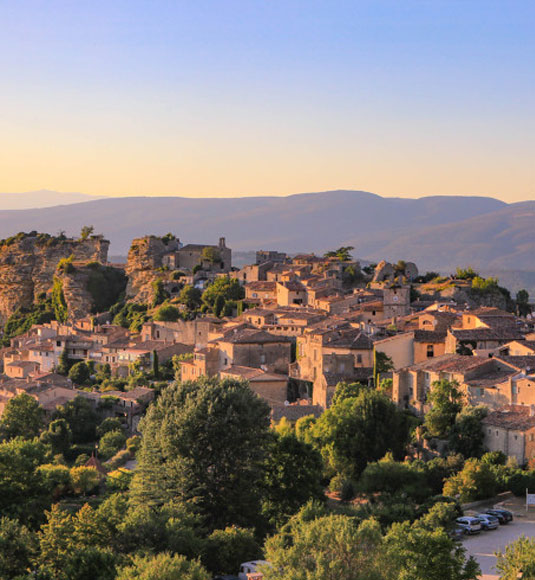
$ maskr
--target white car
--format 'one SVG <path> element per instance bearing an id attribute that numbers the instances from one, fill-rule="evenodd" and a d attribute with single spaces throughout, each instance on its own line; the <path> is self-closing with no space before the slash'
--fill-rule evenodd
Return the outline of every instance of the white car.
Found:
<path id="1" fill-rule="evenodd" d="M 482 528 L 480 520 L 475 517 L 465 516 L 463 517 L 457 518 L 456 522 L 458 527 L 462 528 L 465 534 L 479 534 Z"/>
<path id="2" fill-rule="evenodd" d="M 239 580 L 263 580 L 264 576 L 260 570 L 261 567 L 265 566 L 269 566 L 269 562 L 262 560 L 257 560 L 246 562 L 241 564 L 240 569 L 238 576 Z"/>

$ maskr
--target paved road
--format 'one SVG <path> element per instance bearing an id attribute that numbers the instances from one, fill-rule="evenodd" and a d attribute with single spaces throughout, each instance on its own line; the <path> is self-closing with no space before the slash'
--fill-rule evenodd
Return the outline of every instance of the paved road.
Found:
<path id="1" fill-rule="evenodd" d="M 500 578 L 495 568 L 496 558 L 493 554 L 497 551 L 503 551 L 507 545 L 515 540 L 521 535 L 530 536 L 535 536 L 535 522 L 523 520 L 519 518 L 504 526 L 500 526 L 496 530 L 485 532 L 481 532 L 479 535 L 467 537 L 462 541 L 469 555 L 473 555 L 479 563 L 483 574 L 481 580 L 494 580 Z"/>

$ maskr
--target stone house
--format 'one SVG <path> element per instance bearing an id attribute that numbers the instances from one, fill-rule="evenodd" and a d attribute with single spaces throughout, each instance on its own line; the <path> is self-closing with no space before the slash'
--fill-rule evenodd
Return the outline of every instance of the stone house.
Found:
<path id="1" fill-rule="evenodd" d="M 297 337 L 297 361 L 290 366 L 290 377 L 299 382 L 306 383 L 302 386 L 312 391 L 312 403 L 327 408 L 332 398 L 336 384 L 344 379 L 350 382 L 362 381 L 366 382 L 373 373 L 373 341 L 360 330 L 343 323 L 340 325 L 306 330 L 302 335 Z"/>
<path id="2" fill-rule="evenodd" d="M 273 373 L 267 372 L 262 369 L 233 365 L 220 372 L 220 379 L 229 378 L 247 380 L 251 389 L 259 396 L 263 398 L 271 406 L 283 404 L 288 400 L 288 376 L 283 374 Z"/>
<path id="3" fill-rule="evenodd" d="M 282 307 L 293 306 L 307 306 L 307 291 L 304 285 L 300 281 L 295 280 L 284 282 L 276 282 L 276 297 L 277 305 Z"/>
<path id="4" fill-rule="evenodd" d="M 535 460 L 535 407 L 529 406 L 508 405 L 490 413 L 483 421 L 484 445 L 488 451 L 500 451 L 510 457 L 514 457 L 521 466 Z"/>
<path id="5" fill-rule="evenodd" d="M 196 266 L 200 265 L 203 270 L 222 273 L 227 273 L 231 271 L 232 267 L 232 254 L 231 249 L 226 246 L 225 237 L 220 237 L 218 245 L 187 244 L 187 245 L 180 247 L 180 243 L 177 239 L 178 247 L 163 257 L 163 265 L 168 267 L 172 270 L 182 270 L 190 273 Z M 207 259 L 208 254 L 211 259 Z"/>
<path id="6" fill-rule="evenodd" d="M 277 283 L 273 281 L 259 281 L 257 282 L 250 282 L 245 285 L 245 300 L 250 303 L 261 304 L 259 305 L 273 304 L 277 304 Z"/>

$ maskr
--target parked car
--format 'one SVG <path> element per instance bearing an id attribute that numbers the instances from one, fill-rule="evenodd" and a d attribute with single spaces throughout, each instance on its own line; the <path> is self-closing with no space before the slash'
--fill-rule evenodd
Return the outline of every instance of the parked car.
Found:
<path id="1" fill-rule="evenodd" d="M 456 525 L 454 529 L 449 532 L 450 537 L 455 540 L 461 540 L 465 534 L 465 530 L 457 525 Z"/>
<path id="2" fill-rule="evenodd" d="M 482 529 L 486 531 L 498 529 L 499 525 L 499 519 L 493 515 L 487 514 L 479 514 L 479 513 L 474 516 L 481 522 Z"/>
<path id="3" fill-rule="evenodd" d="M 498 518 L 501 525 L 502 524 L 506 524 L 513 521 L 513 515 L 510 511 L 500 508 L 494 508 L 490 509 L 487 509 L 485 513 L 489 514 Z"/>
<path id="4" fill-rule="evenodd" d="M 269 562 L 261 560 L 251 561 L 240 564 L 240 571 L 238 575 L 239 580 L 262 580 L 264 577 L 260 570 L 261 567 L 264 566 L 269 565 Z"/>
<path id="5" fill-rule="evenodd" d="M 480 520 L 477 518 L 469 516 L 462 516 L 464 517 L 457 518 L 456 522 L 458 527 L 463 529 L 464 533 L 468 535 L 480 533 L 482 526 Z"/>

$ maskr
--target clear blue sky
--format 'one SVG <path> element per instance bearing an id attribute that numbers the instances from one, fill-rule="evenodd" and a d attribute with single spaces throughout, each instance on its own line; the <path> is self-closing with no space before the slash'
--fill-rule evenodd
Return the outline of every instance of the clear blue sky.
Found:
<path id="1" fill-rule="evenodd" d="M 258 195 L 341 188 L 364 189 L 386 195 L 474 194 L 491 195 L 510 201 L 535 197 L 535 1 L 426 0 L 318 1 L 152 1 L 64 2 L 19 0 L 1 3 L 0 70 L 0 192 L 46 188 L 100 194 Z"/>

